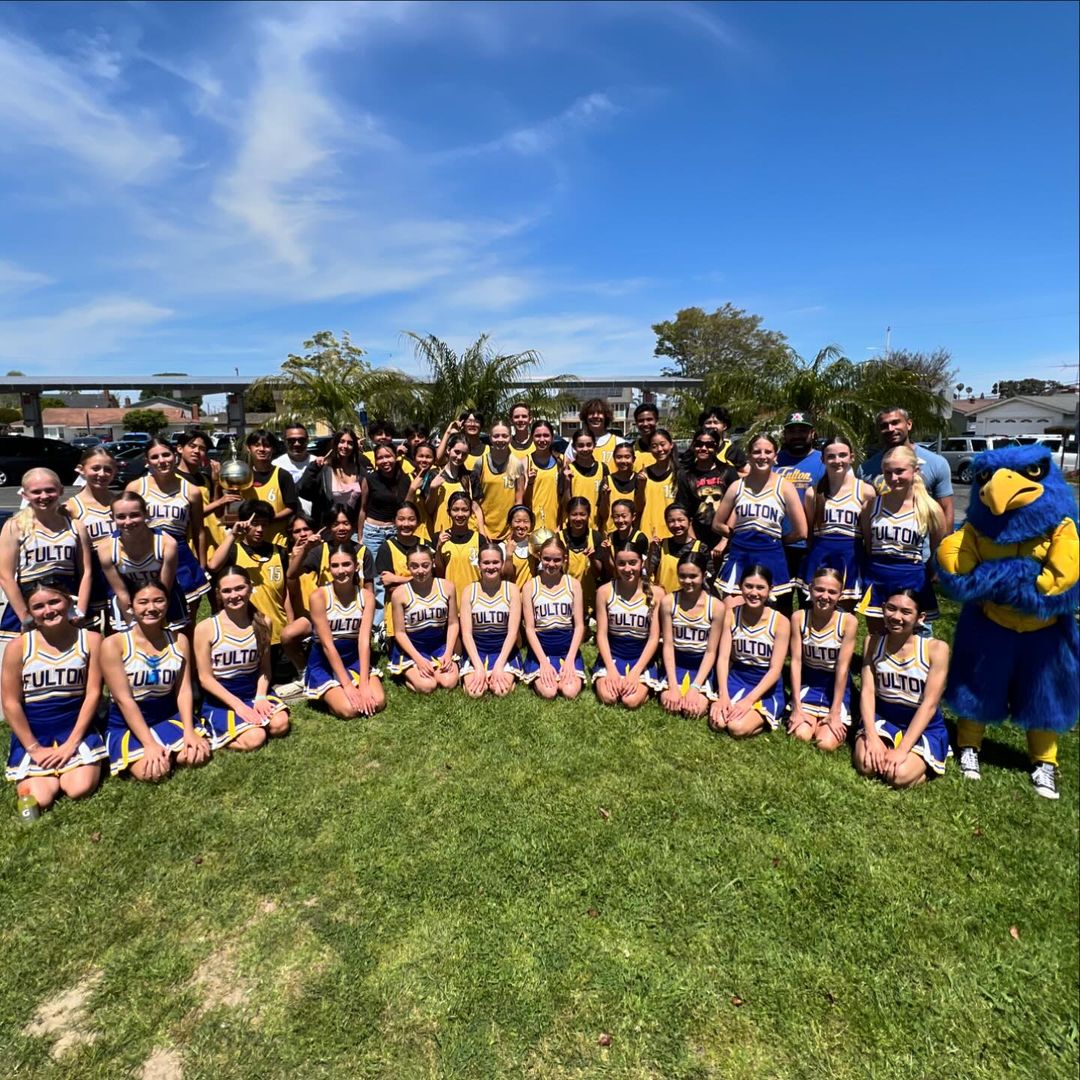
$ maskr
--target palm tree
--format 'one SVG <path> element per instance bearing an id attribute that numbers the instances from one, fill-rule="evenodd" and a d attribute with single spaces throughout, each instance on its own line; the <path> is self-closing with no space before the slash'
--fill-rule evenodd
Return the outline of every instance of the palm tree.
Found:
<path id="1" fill-rule="evenodd" d="M 324 423 L 333 430 L 359 426 L 361 406 L 365 407 L 370 415 L 409 414 L 416 399 L 417 387 L 413 380 L 401 372 L 375 368 L 363 359 L 364 351 L 352 343 L 347 331 L 339 342 L 330 331 L 320 331 L 303 343 L 304 355 L 290 354 L 281 366 L 281 373 L 256 380 L 253 387 L 270 387 L 281 400 L 280 419 L 310 423 Z"/>
<path id="2" fill-rule="evenodd" d="M 852 362 L 834 345 L 828 345 L 809 362 L 787 347 L 775 351 L 767 360 L 751 369 L 736 367 L 714 373 L 706 379 L 704 400 L 724 403 L 732 413 L 735 425 L 748 426 L 751 434 L 779 428 L 787 412 L 804 411 L 813 417 L 819 434 L 843 434 L 858 448 L 874 441 L 874 417 L 881 408 L 894 405 L 907 409 L 917 433 L 924 437 L 939 432 L 943 422 L 943 389 L 947 384 L 924 358 L 915 356 L 909 365 L 903 355 Z"/>
<path id="3" fill-rule="evenodd" d="M 507 415 L 512 402 L 524 400 L 536 415 L 555 417 L 566 407 L 573 404 L 574 399 L 554 383 L 573 378 L 565 375 L 534 379 L 528 373 L 542 362 L 535 349 L 511 354 L 497 353 L 489 344 L 489 335 L 482 335 L 459 355 L 447 344 L 432 334 L 424 336 L 410 331 L 405 334 L 413 341 L 416 355 L 428 370 L 428 379 L 417 405 L 416 416 L 433 426 L 443 423 L 467 409 L 475 409 L 490 418 Z"/>

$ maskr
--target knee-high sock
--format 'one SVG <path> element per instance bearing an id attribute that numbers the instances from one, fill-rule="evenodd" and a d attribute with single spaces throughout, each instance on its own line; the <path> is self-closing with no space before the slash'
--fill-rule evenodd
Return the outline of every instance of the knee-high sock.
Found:
<path id="1" fill-rule="evenodd" d="M 1058 735 L 1055 731 L 1031 729 L 1026 732 L 1029 757 L 1033 764 L 1041 764 L 1046 763 L 1057 766 Z"/>
<path id="2" fill-rule="evenodd" d="M 981 749 L 985 729 L 985 725 L 970 719 L 962 718 L 957 720 L 957 741 L 959 748 L 971 747 L 977 750 Z"/>

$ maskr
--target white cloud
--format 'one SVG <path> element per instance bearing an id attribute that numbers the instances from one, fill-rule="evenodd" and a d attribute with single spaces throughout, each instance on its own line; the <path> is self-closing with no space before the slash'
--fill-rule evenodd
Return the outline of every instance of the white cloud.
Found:
<path id="1" fill-rule="evenodd" d="M 103 296 L 83 304 L 51 313 L 0 320 L 0 362 L 18 362 L 21 369 L 33 374 L 45 368 L 73 374 L 72 364 L 87 360 L 106 358 L 109 353 L 144 333 L 149 328 L 173 314 L 169 309 L 135 298 L 123 296 Z"/>
<path id="2" fill-rule="evenodd" d="M 24 268 L 10 261 L 0 260 L 0 293 L 19 292 L 36 288 L 53 283 L 54 279 L 45 274 Z"/>
<path id="3" fill-rule="evenodd" d="M 101 176 L 122 183 L 146 182 L 179 159 L 182 147 L 178 138 L 161 130 L 149 115 L 126 115 L 112 106 L 104 93 L 73 66 L 49 55 L 27 40 L 0 32 L 0 129 L 6 136 L 8 154 L 20 144 L 39 147 L 69 155 Z M 98 77 L 105 72 L 102 63 L 95 64 Z"/>
<path id="4" fill-rule="evenodd" d="M 442 302 L 451 307 L 463 307 L 481 312 L 490 312 L 514 307 L 537 292 L 535 285 L 525 277 L 511 274 L 496 274 L 478 278 L 450 290 Z"/>

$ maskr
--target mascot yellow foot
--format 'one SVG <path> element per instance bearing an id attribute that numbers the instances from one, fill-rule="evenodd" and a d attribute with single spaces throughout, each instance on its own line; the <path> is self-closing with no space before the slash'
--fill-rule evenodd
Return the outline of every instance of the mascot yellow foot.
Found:
<path id="1" fill-rule="evenodd" d="M 964 605 L 956 630 L 946 699 L 960 718 L 958 745 L 979 750 L 985 725 L 1011 719 L 1028 733 L 1028 746 L 1034 769 L 1032 777 L 1040 794 L 1056 797 L 1057 734 L 1073 729 L 1080 713 L 1080 642 L 1075 615 L 1080 592 L 1080 544 L 1075 496 L 1044 446 L 1025 446 L 989 451 L 976 458 L 969 511 L 963 528 L 944 539 L 937 552 L 942 588 Z"/>

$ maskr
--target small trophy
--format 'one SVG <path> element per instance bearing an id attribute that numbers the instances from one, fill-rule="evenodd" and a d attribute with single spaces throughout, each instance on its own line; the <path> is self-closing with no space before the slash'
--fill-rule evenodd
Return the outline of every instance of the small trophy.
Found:
<path id="1" fill-rule="evenodd" d="M 253 471 L 248 463 L 235 457 L 221 464 L 219 479 L 223 493 L 239 496 L 243 490 L 251 485 L 253 478 Z M 237 521 L 237 501 L 225 505 L 222 517 L 225 527 L 230 527 Z"/>

